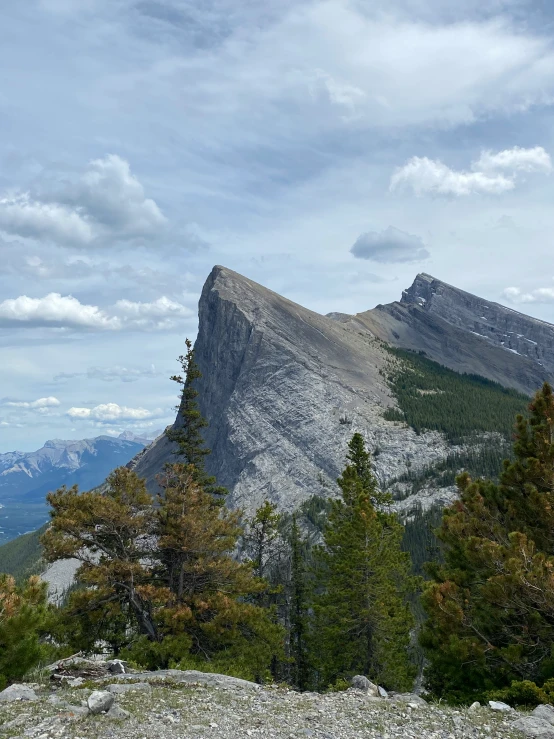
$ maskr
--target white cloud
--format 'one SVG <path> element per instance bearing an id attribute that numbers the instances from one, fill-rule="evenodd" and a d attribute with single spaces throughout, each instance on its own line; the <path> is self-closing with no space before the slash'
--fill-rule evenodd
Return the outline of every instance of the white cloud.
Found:
<path id="1" fill-rule="evenodd" d="M 78 208 L 84 209 L 95 222 L 120 238 L 146 237 L 155 236 L 166 223 L 166 219 L 154 200 L 145 197 L 144 189 L 140 182 L 131 172 L 129 163 L 118 155 L 110 154 L 104 158 L 91 161 L 78 186 L 68 192 L 68 200 Z"/>
<path id="2" fill-rule="evenodd" d="M 0 230 L 10 234 L 36 239 L 47 239 L 64 245 L 75 246 L 82 246 L 90 244 L 94 236 L 92 225 L 83 217 L 82 213 L 75 209 L 71 209 L 63 204 L 40 202 L 32 199 L 28 192 L 0 198 Z"/>
<path id="3" fill-rule="evenodd" d="M 92 408 L 78 407 L 72 407 L 66 412 L 70 418 L 78 420 L 89 420 L 101 423 L 112 423 L 122 421 L 135 421 L 161 417 L 164 412 L 160 409 L 150 411 L 144 408 L 132 408 L 119 405 L 115 403 L 108 403 L 98 405 Z"/>
<path id="4" fill-rule="evenodd" d="M 60 402 L 56 397 L 50 396 L 41 398 L 34 401 L 11 401 L 7 400 L 2 404 L 10 407 L 14 407 L 37 410 L 60 406 Z"/>
<path id="5" fill-rule="evenodd" d="M 424 260 L 429 257 L 429 253 L 420 237 L 407 233 L 392 226 L 381 232 L 368 232 L 360 235 L 350 250 L 355 257 L 384 263 L 404 263 Z"/>
<path id="6" fill-rule="evenodd" d="M 483 151 L 479 159 L 471 167 L 476 171 L 486 172 L 502 170 L 512 172 L 537 172 L 550 173 L 552 170 L 552 162 L 550 156 L 543 147 L 537 147 L 526 149 L 517 146 L 511 149 L 502 151 L 495 154 L 490 151 Z"/>
<path id="7" fill-rule="evenodd" d="M 32 328 L 42 327 L 61 328 L 71 330 L 115 331 L 124 330 L 169 330 L 180 325 L 186 320 L 194 317 L 193 310 L 164 296 L 152 302 L 135 302 L 127 300 L 120 300 L 110 309 L 102 309 L 97 306 L 84 304 L 72 296 L 63 296 L 58 293 L 51 293 L 42 298 L 31 298 L 27 296 L 20 296 L 14 299 L 7 299 L 0 303 L 0 326 L 11 327 L 17 326 Z"/>
<path id="8" fill-rule="evenodd" d="M 127 300 L 118 300 L 115 305 L 115 310 L 120 317 L 126 322 L 136 327 L 170 327 L 180 322 L 184 319 L 193 317 L 194 314 L 192 310 L 181 304 L 171 300 L 164 296 L 152 302 L 135 302 Z"/>
<path id="9" fill-rule="evenodd" d="M 509 287 L 503 290 L 502 297 L 512 303 L 520 304 L 531 303 L 554 303 L 554 288 L 539 288 L 526 292 L 517 287 Z"/>
<path id="10" fill-rule="evenodd" d="M 167 225 L 167 220 L 154 200 L 146 197 L 142 184 L 131 172 L 129 162 L 114 154 L 109 154 L 102 159 L 92 160 L 80 179 L 55 192 L 47 187 L 33 194 L 29 192 L 10 194 L 0 198 L 0 230 L 18 237 L 52 241 L 62 246 L 82 247 L 104 244 L 112 240 L 149 239 L 160 235 Z"/>
<path id="11" fill-rule="evenodd" d="M 78 377 L 87 377 L 88 379 L 99 380 L 110 382 L 118 380 L 125 383 L 134 382 L 143 378 L 152 378 L 160 376 L 161 373 L 152 365 L 148 368 L 139 368 L 116 366 L 112 367 L 90 367 L 85 372 L 69 373 L 60 373 L 54 376 L 54 381 L 61 381 Z"/>
<path id="12" fill-rule="evenodd" d="M 439 160 L 433 160 L 426 157 L 413 157 L 403 166 L 397 169 L 391 177 L 390 186 L 391 191 L 408 187 L 418 196 L 425 194 L 463 196 L 474 194 L 499 194 L 515 189 L 517 172 L 538 172 L 547 173 L 553 170 L 549 154 L 541 147 L 526 149 L 516 147 L 493 154 L 489 151 L 483 152 L 478 160 L 471 164 L 471 171 L 461 171 L 453 170 Z"/>
<path id="13" fill-rule="evenodd" d="M 453 170 L 439 160 L 432 160 L 426 157 L 416 157 L 411 158 L 403 167 L 396 170 L 391 179 L 390 187 L 391 191 L 405 187 L 411 187 L 415 194 L 419 196 L 424 194 L 449 195 L 461 196 L 479 193 L 497 194 L 511 190 L 515 187 L 514 180 L 506 177 L 501 174 L 491 175 L 481 172 L 466 172 Z"/>
<path id="14" fill-rule="evenodd" d="M 25 295 L 12 299 L 7 299 L 0 303 L 0 326 L 54 327 L 63 328 L 105 330 L 114 330 L 120 328 L 120 322 L 118 318 L 109 316 L 97 306 L 82 304 L 75 298 L 71 296 L 63 296 L 58 293 L 51 293 L 42 298 L 31 298 Z"/>

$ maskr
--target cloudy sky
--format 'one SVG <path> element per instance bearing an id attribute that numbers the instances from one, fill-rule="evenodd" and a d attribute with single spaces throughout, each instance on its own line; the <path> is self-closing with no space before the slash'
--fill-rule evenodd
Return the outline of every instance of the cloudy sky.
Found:
<path id="1" fill-rule="evenodd" d="M 358 312 L 395 299 L 420 271 L 541 318 L 554 322 L 554 9 L 544 0 L 265 0 L 28 0 L 4 7 L 0 29 L 0 319 L 0 451 L 37 449 L 48 437 L 79 438 L 129 429 L 152 432 L 172 420 L 175 390 L 169 380 L 187 336 L 195 338 L 197 299 L 212 265 L 224 264 L 319 312 Z"/>

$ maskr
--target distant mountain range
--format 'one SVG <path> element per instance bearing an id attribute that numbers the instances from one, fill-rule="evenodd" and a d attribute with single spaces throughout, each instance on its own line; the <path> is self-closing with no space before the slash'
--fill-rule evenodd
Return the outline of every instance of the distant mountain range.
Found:
<path id="1" fill-rule="evenodd" d="M 76 484 L 84 491 L 101 484 L 113 469 L 126 464 L 151 441 L 126 431 L 116 437 L 104 435 L 94 438 L 75 441 L 54 439 L 46 442 L 42 448 L 33 452 L 11 452 L 0 454 L 0 544 L 42 525 L 48 517 L 45 495 L 65 484 L 69 486 Z"/>

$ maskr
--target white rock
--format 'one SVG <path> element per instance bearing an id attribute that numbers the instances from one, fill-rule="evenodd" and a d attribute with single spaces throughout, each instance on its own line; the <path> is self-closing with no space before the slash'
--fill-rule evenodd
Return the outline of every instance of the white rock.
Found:
<path id="1" fill-rule="evenodd" d="M 480 708 L 481 706 L 480 702 L 479 701 L 475 701 L 469 706 L 469 710 L 472 711 L 474 711 Z"/>
<path id="2" fill-rule="evenodd" d="M 38 700 L 38 697 L 33 689 L 26 685 L 20 684 L 13 684 L 1 692 L 0 693 L 0 702 L 32 701 Z"/>
<path id="3" fill-rule="evenodd" d="M 93 691 L 87 701 L 88 708 L 92 714 L 98 714 L 106 712 L 111 708 L 114 703 L 115 699 L 113 694 L 107 691 Z"/>
<path id="4" fill-rule="evenodd" d="M 490 709 L 494 711 L 503 712 L 510 712 L 514 710 L 511 706 L 503 702 L 497 701 L 492 701 L 491 699 L 488 703 Z"/>
<path id="5" fill-rule="evenodd" d="M 535 717 L 546 721 L 554 726 L 554 707 L 549 704 L 543 704 L 536 707 L 533 711 L 531 715 Z"/>
<path id="6" fill-rule="evenodd" d="M 381 698 L 388 698 L 388 693 L 383 687 L 379 686 L 378 687 L 378 693 Z"/>
<path id="7" fill-rule="evenodd" d="M 514 722 L 512 726 L 523 733 L 525 737 L 528 737 L 534 739 L 554 739 L 554 726 L 545 720 L 534 716 L 527 716 L 521 718 Z"/>

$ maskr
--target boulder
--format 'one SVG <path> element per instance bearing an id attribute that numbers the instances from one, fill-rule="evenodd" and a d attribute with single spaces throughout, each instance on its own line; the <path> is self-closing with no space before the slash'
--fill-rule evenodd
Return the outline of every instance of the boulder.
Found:
<path id="1" fill-rule="evenodd" d="M 533 739 L 554 739 L 554 726 L 545 720 L 531 715 L 520 718 L 512 724 L 512 727 L 522 732 L 524 736 Z"/>
<path id="2" fill-rule="evenodd" d="M 113 704 L 106 714 L 108 718 L 115 720 L 125 720 L 130 718 L 130 713 L 120 707 L 116 704 Z"/>
<path id="3" fill-rule="evenodd" d="M 481 706 L 480 702 L 479 701 L 475 701 L 469 706 L 469 710 L 472 711 L 474 711 L 480 708 Z"/>
<path id="4" fill-rule="evenodd" d="M 125 674 L 127 671 L 126 667 L 127 663 L 119 659 L 115 659 L 105 662 L 108 667 L 108 671 L 113 674 Z"/>
<path id="5" fill-rule="evenodd" d="M 547 704 L 543 704 L 536 707 L 533 711 L 531 715 L 534 717 L 541 719 L 549 723 L 554 726 L 554 706 Z"/>
<path id="6" fill-rule="evenodd" d="M 115 698 L 111 692 L 94 690 L 88 698 L 87 703 L 88 708 L 92 714 L 98 714 L 107 712 L 114 704 Z"/>
<path id="7" fill-rule="evenodd" d="M 211 687 L 236 690 L 241 689 L 258 691 L 262 688 L 259 684 L 239 678 L 213 673 L 205 673 L 194 670 L 188 670 L 166 669 L 147 672 L 117 675 L 113 675 L 114 679 L 123 681 L 132 680 L 137 680 L 143 682 L 166 680 L 179 683 L 199 684 Z"/>
<path id="8" fill-rule="evenodd" d="M 511 706 L 503 702 L 497 701 L 492 701 L 491 699 L 488 703 L 490 709 L 494 711 L 501 712 L 510 712 L 514 710 Z"/>
<path id="9" fill-rule="evenodd" d="M 357 675 L 352 678 L 351 682 L 352 688 L 362 691 L 366 693 L 371 696 L 379 697 L 379 691 L 378 686 L 371 682 L 367 677 L 361 675 Z"/>
<path id="10" fill-rule="evenodd" d="M 378 693 L 379 697 L 384 698 L 389 698 L 388 693 L 382 686 L 378 686 Z"/>
<path id="11" fill-rule="evenodd" d="M 13 684 L 1 692 L 0 693 L 0 702 L 32 701 L 38 700 L 38 697 L 33 689 L 27 685 L 19 684 Z"/>

